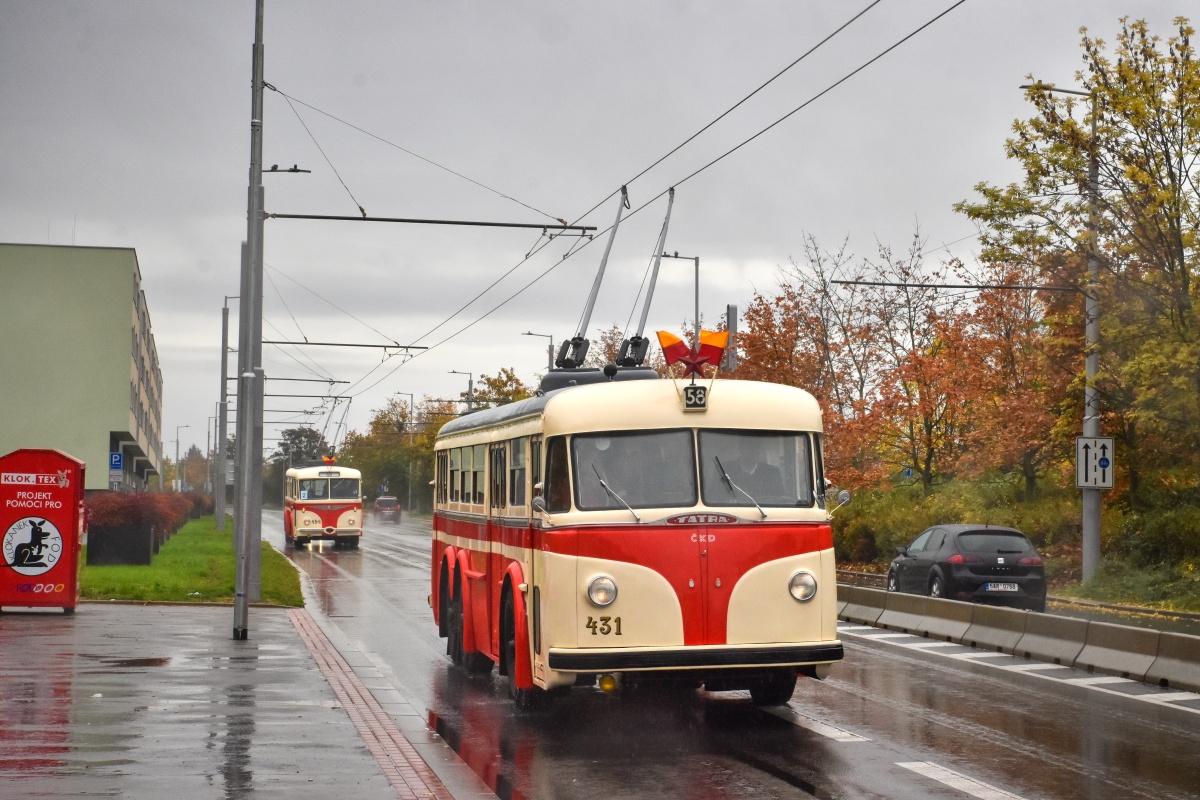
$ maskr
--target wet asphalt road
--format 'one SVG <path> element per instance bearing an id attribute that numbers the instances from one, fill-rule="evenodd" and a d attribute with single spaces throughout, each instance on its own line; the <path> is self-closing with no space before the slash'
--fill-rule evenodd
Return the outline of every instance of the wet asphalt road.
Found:
<path id="1" fill-rule="evenodd" d="M 847 657 L 824 682 L 802 679 L 789 706 L 770 712 L 754 707 L 742 693 L 608 695 L 593 689 L 576 689 L 535 714 L 517 715 L 509 704 L 504 680 L 496 676 L 470 677 L 450 666 L 426 601 L 429 588 L 429 521 L 369 524 L 360 551 L 337 550 L 325 543 L 288 554 L 312 580 L 311 613 L 324 614 L 377 665 L 393 685 L 501 798 L 779 798 L 802 797 L 934 798 L 1192 798 L 1200 796 L 1200 702 L 1121 679 L 1102 679 L 1064 668 L 1041 669 L 1009 657 L 853 626 L 843 632 Z M 264 513 L 264 538 L 283 550 L 279 512 Z"/>

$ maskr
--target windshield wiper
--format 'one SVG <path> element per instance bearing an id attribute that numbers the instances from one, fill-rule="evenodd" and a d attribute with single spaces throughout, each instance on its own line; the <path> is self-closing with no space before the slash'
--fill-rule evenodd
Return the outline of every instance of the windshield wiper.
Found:
<path id="1" fill-rule="evenodd" d="M 767 519 L 767 514 L 753 497 L 747 492 L 736 485 L 724 468 L 718 456 L 713 456 L 724 480 L 731 489 L 739 492 L 752 502 L 758 511 L 763 519 Z"/>
<path id="2" fill-rule="evenodd" d="M 637 512 L 614 490 L 609 486 L 594 463 L 591 465 L 603 489 L 612 497 L 622 504 L 634 517 L 639 524 L 641 519 Z"/>

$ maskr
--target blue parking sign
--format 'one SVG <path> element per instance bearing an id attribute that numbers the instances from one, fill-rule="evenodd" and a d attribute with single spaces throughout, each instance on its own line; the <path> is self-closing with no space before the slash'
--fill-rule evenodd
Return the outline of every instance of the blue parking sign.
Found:
<path id="1" fill-rule="evenodd" d="M 110 452 L 109 457 L 109 464 L 110 470 L 123 470 L 123 454 L 120 452 Z"/>

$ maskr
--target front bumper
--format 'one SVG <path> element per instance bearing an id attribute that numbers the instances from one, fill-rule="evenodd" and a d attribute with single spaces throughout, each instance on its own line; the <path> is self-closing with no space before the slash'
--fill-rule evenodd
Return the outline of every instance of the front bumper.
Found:
<path id="1" fill-rule="evenodd" d="M 357 538 L 361 537 L 362 531 L 358 529 L 316 528 L 309 529 L 296 529 L 293 534 L 293 538 L 316 539 L 324 539 Z"/>
<path id="2" fill-rule="evenodd" d="M 700 646 L 677 648 L 549 649 L 548 669 L 563 672 L 605 672 L 622 671 L 735 669 L 753 667 L 802 666 L 831 663 L 843 659 L 843 648 L 841 642 L 835 641 L 800 644 L 773 644 Z"/>

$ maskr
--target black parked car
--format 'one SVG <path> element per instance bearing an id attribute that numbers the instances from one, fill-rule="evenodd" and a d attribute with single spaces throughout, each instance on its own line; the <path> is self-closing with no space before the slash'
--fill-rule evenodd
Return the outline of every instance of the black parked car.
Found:
<path id="1" fill-rule="evenodd" d="M 1045 611 L 1046 586 L 1043 563 L 1032 543 L 1017 529 L 983 525 L 956 524 L 934 526 L 921 533 L 909 546 L 897 548 L 898 556 L 892 561 L 887 578 L 888 591 L 916 593 L 945 598 L 1021 607 L 1036 611 Z"/>

